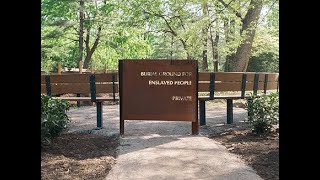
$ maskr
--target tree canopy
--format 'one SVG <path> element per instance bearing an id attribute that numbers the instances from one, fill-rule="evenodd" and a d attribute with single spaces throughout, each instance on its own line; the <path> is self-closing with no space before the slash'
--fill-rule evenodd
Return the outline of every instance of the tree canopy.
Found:
<path id="1" fill-rule="evenodd" d="M 219 71 L 261 71 L 278 72 L 279 50 L 279 2 L 275 0 L 155 0 L 151 1 L 145 0 L 41 0 L 41 65 L 43 70 L 52 71 L 56 66 L 57 62 L 61 62 L 63 67 L 78 67 L 79 61 L 84 61 L 84 68 L 88 67 L 90 63 L 95 63 L 95 69 L 102 69 L 106 67 L 111 70 L 117 70 L 119 59 L 165 58 L 172 59 L 196 59 L 199 63 L 199 69 L 203 71 L 213 71 L 215 62 L 219 63 Z"/>

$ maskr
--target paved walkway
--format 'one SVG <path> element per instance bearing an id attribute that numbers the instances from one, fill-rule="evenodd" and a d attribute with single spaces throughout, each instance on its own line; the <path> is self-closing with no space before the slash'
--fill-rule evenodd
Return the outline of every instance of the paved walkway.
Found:
<path id="1" fill-rule="evenodd" d="M 257 180 L 261 179 L 251 167 L 247 166 L 239 157 L 234 154 L 229 153 L 227 149 L 218 142 L 206 137 L 208 131 L 206 127 L 201 127 L 199 136 L 191 135 L 191 122 L 146 121 L 125 121 L 125 135 L 120 138 L 120 145 L 118 151 L 117 162 L 107 176 L 106 180 L 156 180 L 160 179 L 171 180 L 249 180 Z M 68 111 L 72 121 L 70 131 L 88 130 L 96 127 L 95 107 L 82 107 L 79 109 L 75 109 Z M 97 133 L 108 133 L 119 134 L 119 105 L 112 106 L 104 106 L 103 112 L 104 114 L 104 129 L 94 132 Z M 226 120 L 226 108 L 215 108 L 207 111 L 207 125 L 220 127 Z M 234 108 L 234 122 L 236 123 L 242 120 L 246 117 L 246 111 L 239 108 Z"/>

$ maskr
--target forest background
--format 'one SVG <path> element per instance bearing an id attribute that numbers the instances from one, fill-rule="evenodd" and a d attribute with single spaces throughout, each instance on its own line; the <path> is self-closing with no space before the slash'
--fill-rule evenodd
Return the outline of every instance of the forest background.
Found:
<path id="1" fill-rule="evenodd" d="M 79 61 L 83 61 L 83 68 L 88 69 L 92 63 L 96 70 L 106 69 L 111 70 L 118 70 L 118 59 L 196 59 L 199 63 L 199 71 L 246 72 L 279 72 L 279 0 L 273 0 L 137 0 L 41 0 L 41 67 L 43 71 L 49 72 L 56 71 L 58 62 L 62 63 L 62 67 L 75 68 L 79 66 Z"/>

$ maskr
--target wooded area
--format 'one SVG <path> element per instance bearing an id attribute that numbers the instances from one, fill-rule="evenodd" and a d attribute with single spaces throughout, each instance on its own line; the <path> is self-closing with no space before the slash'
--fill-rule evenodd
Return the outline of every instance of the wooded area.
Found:
<path id="1" fill-rule="evenodd" d="M 118 59 L 164 58 L 169 59 L 198 59 L 199 71 L 204 71 L 271 72 L 279 72 L 279 0 L 155 0 L 151 1 L 143 0 L 41 0 L 41 68 L 47 72 L 56 71 L 58 61 L 63 67 L 78 68 L 79 61 L 83 60 L 83 68 L 87 69 L 94 62 L 96 70 L 108 69 L 113 70 L 118 69 Z"/>

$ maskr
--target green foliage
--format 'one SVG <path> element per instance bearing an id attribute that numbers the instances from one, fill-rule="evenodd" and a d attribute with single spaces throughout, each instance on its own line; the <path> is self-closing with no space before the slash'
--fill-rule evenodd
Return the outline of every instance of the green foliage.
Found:
<path id="1" fill-rule="evenodd" d="M 67 125 L 70 121 L 69 117 L 67 116 L 66 111 L 68 111 L 70 107 L 70 103 L 69 102 L 64 100 L 54 99 L 53 98 L 46 95 L 41 95 L 41 145 L 43 145 L 50 144 L 53 138 L 58 137 L 61 132 L 67 128 Z"/>
<path id="2" fill-rule="evenodd" d="M 257 29 L 257 35 L 253 43 L 252 55 L 249 61 L 247 71 L 250 72 L 279 72 L 279 44 L 278 29 L 276 28 L 269 27 L 265 25 L 266 26 L 262 26 Z"/>
<path id="3" fill-rule="evenodd" d="M 240 18 L 236 16 L 234 10 L 238 10 L 243 18 L 248 10 L 250 2 L 249 0 L 224 2 L 228 4 L 228 9 L 219 1 L 199 0 L 155 0 L 151 1 L 145 0 L 134 0 L 130 1 L 114 0 L 103 1 L 97 0 L 95 1 L 84 1 L 84 39 L 92 47 L 98 35 L 98 29 L 101 28 L 98 45 L 92 56 L 97 71 L 106 67 L 111 70 L 117 69 L 119 59 L 130 58 L 164 58 L 185 59 L 188 53 L 192 58 L 202 61 L 203 35 L 202 30 L 209 26 L 214 39 L 218 33 L 220 38 L 217 47 L 219 54 L 219 69 L 223 67 L 227 56 L 235 53 L 243 37 L 239 34 L 242 23 Z M 42 56 L 41 67 L 48 72 L 53 70 L 58 62 L 62 62 L 62 67 L 77 67 L 79 60 L 79 1 L 73 0 L 41 0 L 41 50 Z M 277 72 L 277 68 L 271 68 L 277 65 L 279 60 L 278 49 L 278 21 L 279 11 L 278 2 L 269 0 L 264 2 L 264 12 L 268 13 L 263 20 L 263 23 L 258 24 L 252 51 L 250 71 L 270 71 Z M 208 38 L 207 51 L 209 70 L 213 70 L 213 61 L 212 44 Z M 208 4 L 208 15 L 203 15 L 203 3 Z M 84 44 L 84 57 L 87 53 L 87 48 Z M 90 38 L 86 40 L 88 33 Z"/>
<path id="4" fill-rule="evenodd" d="M 260 56 L 254 56 L 250 58 L 248 65 L 247 72 L 279 72 L 279 58 L 274 55 L 273 53 L 269 52 L 267 53 L 262 53 L 258 55 Z"/>
<path id="5" fill-rule="evenodd" d="M 268 95 L 263 94 L 260 97 L 252 96 L 252 99 L 248 99 L 247 101 L 248 119 L 252 127 L 252 131 L 255 133 L 259 134 L 268 133 L 271 131 L 272 125 L 278 124 L 279 120 L 279 94 L 277 93 L 272 93 Z"/>

